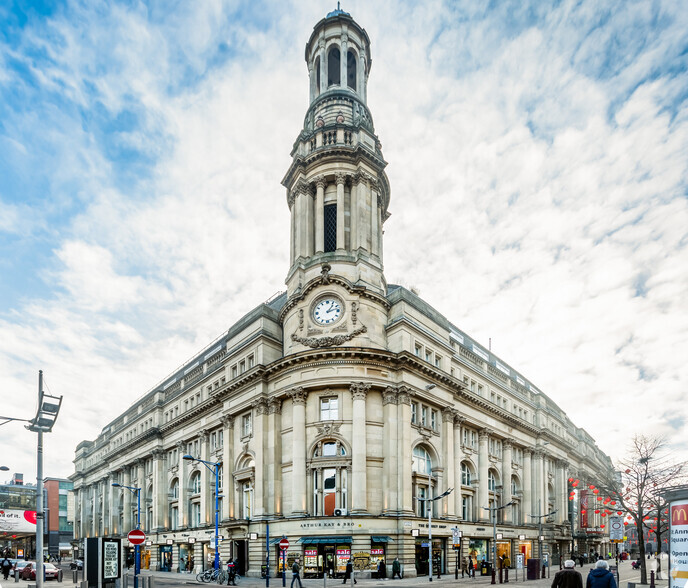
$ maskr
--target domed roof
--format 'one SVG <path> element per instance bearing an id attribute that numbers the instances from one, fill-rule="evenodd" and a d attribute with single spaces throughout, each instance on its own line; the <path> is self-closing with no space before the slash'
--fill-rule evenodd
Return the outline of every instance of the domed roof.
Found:
<path id="1" fill-rule="evenodd" d="M 342 15 L 349 16 L 349 17 L 352 15 L 340 9 L 340 2 L 337 3 L 337 8 L 329 13 L 327 14 L 326 18 L 330 18 Z"/>

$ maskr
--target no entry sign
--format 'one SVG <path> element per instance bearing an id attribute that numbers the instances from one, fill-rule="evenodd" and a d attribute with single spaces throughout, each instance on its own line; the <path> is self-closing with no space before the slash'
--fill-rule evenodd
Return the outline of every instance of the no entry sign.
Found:
<path id="1" fill-rule="evenodd" d="M 135 545 L 139 545 L 145 543 L 146 536 L 144 532 L 138 529 L 134 529 L 128 533 L 128 539 L 131 544 Z"/>
<path id="2" fill-rule="evenodd" d="M 282 538 L 279 542 L 279 546 L 281 550 L 285 551 L 288 550 L 290 544 L 287 538 Z"/>

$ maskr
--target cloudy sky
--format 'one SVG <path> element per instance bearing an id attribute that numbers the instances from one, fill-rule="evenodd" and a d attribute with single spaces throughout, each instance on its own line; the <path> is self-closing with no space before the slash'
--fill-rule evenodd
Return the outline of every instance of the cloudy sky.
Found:
<path id="1" fill-rule="evenodd" d="M 550 396 L 613 457 L 622 456 L 633 433 L 667 435 L 677 452 L 688 452 L 688 115 L 688 15 L 676 0 L 466 1 L 347 0 L 342 6 L 370 33 L 373 60 L 368 99 L 383 148 L 392 189 L 391 216 L 385 226 L 385 268 L 388 281 L 416 287 L 425 300 L 507 362 Z M 334 1 L 205 1 L 42 2 L 25 0 L 0 6 L 0 415 L 30 418 L 35 412 L 38 369 L 43 369 L 48 390 L 65 398 L 57 427 L 46 439 L 45 474 L 69 476 L 76 443 L 95 438 L 105 424 L 251 309 L 283 288 L 288 264 L 289 215 L 281 180 L 307 107 L 308 77 L 302 51 L 315 23 L 336 6 Z M 35 436 L 15 422 L 0 427 L 1 464 L 35 479 Z"/>

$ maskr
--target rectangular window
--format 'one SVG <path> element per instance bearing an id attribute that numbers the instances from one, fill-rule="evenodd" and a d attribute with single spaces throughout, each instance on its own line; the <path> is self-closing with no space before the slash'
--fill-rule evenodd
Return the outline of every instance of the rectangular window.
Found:
<path id="1" fill-rule="evenodd" d="M 321 401 L 320 420 L 336 420 L 339 418 L 338 411 L 338 398 L 322 398 Z"/>
<path id="2" fill-rule="evenodd" d="M 422 355 L 422 346 L 418 344 L 415 344 L 414 351 L 414 352 L 417 357 L 421 357 Z"/>
<path id="3" fill-rule="evenodd" d="M 251 435 L 252 431 L 252 423 L 251 412 L 242 416 L 242 436 L 246 437 Z"/>
<path id="4" fill-rule="evenodd" d="M 246 370 L 246 365 L 244 360 L 242 360 L 239 365 L 239 371 L 240 373 L 244 373 Z"/>
<path id="5" fill-rule="evenodd" d="M 232 366 L 231 371 L 232 378 L 236 378 L 238 374 L 238 370 L 237 365 L 233 365 L 235 366 Z"/>
<path id="6" fill-rule="evenodd" d="M 464 496 L 462 499 L 462 519 L 465 521 L 472 521 L 471 510 L 471 496 Z"/>
<path id="7" fill-rule="evenodd" d="M 335 251 L 337 247 L 337 204 L 329 204 L 324 206 L 324 251 L 327 252 Z"/>
<path id="8" fill-rule="evenodd" d="M 248 367 L 249 369 L 253 367 L 254 365 L 254 355 L 250 355 L 247 359 L 248 363 Z"/>
<path id="9" fill-rule="evenodd" d="M 423 426 L 427 426 L 427 407 L 422 405 L 421 410 L 421 425 Z"/>
<path id="10" fill-rule="evenodd" d="M 437 411 L 432 409 L 431 414 L 431 428 L 434 430 L 438 429 L 437 428 Z"/>
<path id="11" fill-rule="evenodd" d="M 416 402 L 412 402 L 411 405 L 411 409 L 412 413 L 411 416 L 411 420 L 412 424 L 417 424 L 418 414 L 417 416 L 418 409 L 418 405 Z"/>
<path id="12" fill-rule="evenodd" d="M 437 355 L 435 356 L 434 365 L 439 368 L 441 363 L 441 357 Z"/>
<path id="13" fill-rule="evenodd" d="M 426 350 L 425 353 L 425 361 L 429 362 L 430 364 L 432 361 L 432 353 L 430 350 Z"/>

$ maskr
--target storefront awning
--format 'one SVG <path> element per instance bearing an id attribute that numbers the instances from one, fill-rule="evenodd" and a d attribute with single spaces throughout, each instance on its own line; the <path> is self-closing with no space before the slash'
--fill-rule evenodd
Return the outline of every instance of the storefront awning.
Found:
<path id="1" fill-rule="evenodd" d="M 395 541 L 391 538 L 392 537 L 387 536 L 371 536 L 371 543 L 386 543 Z"/>
<path id="2" fill-rule="evenodd" d="M 313 536 L 311 537 L 303 537 L 296 541 L 305 545 L 333 543 L 332 544 L 352 544 L 352 536 Z"/>
<path id="3" fill-rule="evenodd" d="M 270 545 L 273 545 L 280 542 L 278 541 L 281 541 L 282 537 L 275 537 L 277 538 L 270 539 Z"/>

